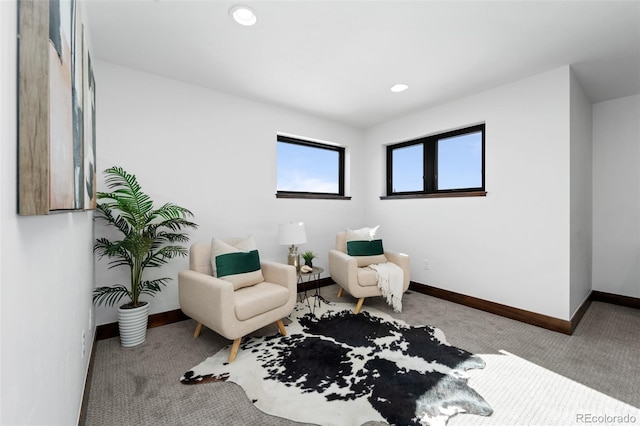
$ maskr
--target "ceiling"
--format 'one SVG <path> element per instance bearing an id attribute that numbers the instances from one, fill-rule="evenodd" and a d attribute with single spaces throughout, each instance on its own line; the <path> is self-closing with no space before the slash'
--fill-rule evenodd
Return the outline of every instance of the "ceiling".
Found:
<path id="1" fill-rule="evenodd" d="M 365 128 L 419 110 L 512 82 L 565 65 L 571 65 L 578 80 L 593 103 L 640 93 L 640 1 L 426 1 L 330 1 L 239 1 L 255 9 L 259 24 L 244 28 L 230 19 L 229 9 L 239 2 L 174 0 L 83 0 L 87 16 L 94 58 L 250 99 L 301 111 L 360 128 Z M 410 88 L 400 94 L 389 90 L 394 83 L 406 83 Z"/>

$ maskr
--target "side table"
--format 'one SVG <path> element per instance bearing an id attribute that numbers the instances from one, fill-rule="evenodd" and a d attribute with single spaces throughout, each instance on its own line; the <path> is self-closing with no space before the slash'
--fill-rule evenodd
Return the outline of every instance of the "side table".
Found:
<path id="1" fill-rule="evenodd" d="M 316 303 L 320 306 L 321 301 L 322 297 L 320 296 L 319 287 L 319 281 L 321 273 L 325 270 L 321 267 L 313 267 L 312 271 L 304 273 L 300 271 L 297 272 L 297 283 L 303 285 L 304 296 L 301 291 L 299 294 L 299 301 L 302 302 L 306 301 L 313 315 L 315 309 Z M 313 309 L 311 306 L 308 299 L 307 289 L 305 284 L 310 282 L 315 279 L 315 294 L 312 295 L 315 296 L 314 300 Z"/>

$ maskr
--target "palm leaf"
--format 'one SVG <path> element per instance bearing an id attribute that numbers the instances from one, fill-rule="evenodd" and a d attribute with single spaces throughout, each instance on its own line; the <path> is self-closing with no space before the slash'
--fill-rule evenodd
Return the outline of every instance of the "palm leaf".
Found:
<path id="1" fill-rule="evenodd" d="M 110 240 L 104 237 L 96 239 L 94 250 L 100 260 L 104 257 L 110 258 L 109 268 L 126 267 L 130 269 L 131 280 L 129 289 L 121 285 L 109 287 L 101 287 L 94 289 L 93 300 L 95 304 L 106 304 L 111 306 L 127 295 L 133 304 L 137 304 L 140 294 L 155 295 L 171 278 L 164 278 L 148 281 L 142 280 L 144 269 L 151 267 L 159 267 L 176 257 L 188 255 L 188 250 L 179 244 L 188 242 L 189 238 L 187 234 L 179 231 L 187 229 L 197 229 L 198 225 L 188 220 L 193 214 L 190 210 L 172 203 L 166 203 L 155 210 L 153 200 L 142 189 L 135 175 L 129 173 L 120 167 L 112 167 L 105 170 L 105 183 L 109 190 L 97 193 L 98 204 L 97 209 L 97 217 L 118 230 L 123 234 L 123 238 L 116 240 Z"/>
<path id="2" fill-rule="evenodd" d="M 153 280 L 145 281 L 141 281 L 139 288 L 139 294 L 147 294 L 153 296 L 157 293 L 161 291 L 161 286 L 165 286 L 172 278 L 161 278 Z"/>
<path id="3" fill-rule="evenodd" d="M 179 246 L 164 246 L 155 252 L 151 252 L 145 259 L 143 263 L 144 267 L 158 267 L 167 263 L 168 260 L 179 256 L 184 257 L 188 256 L 188 251 L 185 247 Z"/>
<path id="4" fill-rule="evenodd" d="M 131 294 L 127 288 L 121 285 L 118 285 L 109 287 L 106 286 L 95 288 L 93 294 L 93 304 L 104 304 L 108 306 L 112 306 L 126 296 L 131 298 Z"/>

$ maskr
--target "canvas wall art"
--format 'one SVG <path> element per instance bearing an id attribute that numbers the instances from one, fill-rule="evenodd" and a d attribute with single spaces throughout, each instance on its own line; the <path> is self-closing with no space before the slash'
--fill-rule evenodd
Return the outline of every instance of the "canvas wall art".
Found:
<path id="1" fill-rule="evenodd" d="M 77 0 L 21 0 L 18 4 L 19 23 L 18 36 L 18 74 L 19 82 L 18 105 L 19 112 L 18 145 L 19 162 L 18 191 L 18 213 L 22 215 L 33 215 L 95 208 L 95 185 L 87 185 L 87 179 L 91 180 L 95 169 L 95 89 L 95 81 L 91 70 L 85 30 L 80 18 Z"/>

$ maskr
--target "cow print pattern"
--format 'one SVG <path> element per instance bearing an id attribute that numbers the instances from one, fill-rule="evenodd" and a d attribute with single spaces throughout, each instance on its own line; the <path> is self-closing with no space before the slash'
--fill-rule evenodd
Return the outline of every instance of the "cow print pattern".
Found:
<path id="1" fill-rule="evenodd" d="M 424 425 L 445 424 L 449 417 L 458 413 L 465 413 L 487 416 L 492 414 L 492 409 L 478 393 L 467 385 L 466 370 L 473 368 L 483 368 L 485 364 L 481 358 L 462 349 L 449 345 L 440 330 L 429 326 L 410 326 L 380 312 L 375 315 L 365 311 L 357 315 L 345 304 L 324 304 L 323 315 L 315 316 L 305 310 L 300 303 L 295 309 L 287 336 L 248 337 L 244 339 L 235 362 L 229 365 L 220 355 L 214 372 L 205 362 L 184 374 L 180 381 L 186 385 L 212 381 L 236 381 L 232 371 L 244 356 L 260 367 L 263 381 L 280 383 L 287 392 L 293 391 L 302 397 L 306 394 L 320 395 L 326 403 L 325 410 L 332 410 L 332 401 L 367 401 L 372 411 L 370 420 L 383 420 L 394 425 Z M 323 424 L 327 418 L 306 418 L 293 419 Z M 253 402 L 260 408 L 259 400 Z"/>

